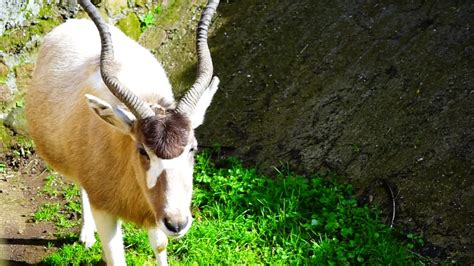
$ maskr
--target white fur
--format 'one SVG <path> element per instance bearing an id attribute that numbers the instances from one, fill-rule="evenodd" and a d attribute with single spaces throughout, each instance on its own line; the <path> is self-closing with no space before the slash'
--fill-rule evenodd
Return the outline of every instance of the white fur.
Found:
<path id="1" fill-rule="evenodd" d="M 88 196 L 85 190 L 81 187 L 80 191 L 81 191 L 82 214 L 82 225 L 80 237 L 80 241 L 84 244 L 86 248 L 90 248 L 96 242 L 95 235 L 96 227 L 93 216 Z"/>
<path id="2" fill-rule="evenodd" d="M 161 228 L 169 235 L 173 237 L 181 237 L 188 231 L 192 223 L 192 217 L 189 206 L 191 205 L 193 176 L 193 169 L 192 158 L 189 157 L 195 155 L 188 150 L 195 144 L 191 144 L 186 146 L 184 152 L 179 156 L 170 160 L 162 160 L 163 166 L 168 178 L 166 184 L 166 191 L 165 196 L 166 200 L 165 213 L 183 217 L 188 220 L 185 228 L 177 234 L 170 232 L 164 225 L 162 220 L 161 222 Z"/>
<path id="3" fill-rule="evenodd" d="M 167 254 L 166 250 L 168 239 L 167 241 L 167 236 L 163 231 L 158 228 L 148 229 L 148 236 L 150 244 L 155 254 L 157 261 L 158 265 L 162 265 L 163 266 L 168 265 L 167 258 Z"/>
<path id="4" fill-rule="evenodd" d="M 145 148 L 150 158 L 150 168 L 147 172 L 147 185 L 149 189 L 153 188 L 157 183 L 162 171 L 166 171 L 167 182 L 166 183 L 166 206 L 164 212 L 168 214 L 185 217 L 188 221 L 186 227 L 178 234 L 169 231 L 161 220 L 159 225 L 161 230 L 171 237 L 181 237 L 188 231 L 192 223 L 192 217 L 189 206 L 191 205 L 193 170 L 193 166 L 189 157 L 195 155 L 189 152 L 192 145 L 197 145 L 195 139 L 193 143 L 186 146 L 183 153 L 179 156 L 175 158 L 167 160 L 161 159 L 147 149 Z"/>
<path id="5" fill-rule="evenodd" d="M 60 82 L 71 86 L 60 89 L 68 96 L 57 95 L 63 99 L 68 98 L 78 94 L 77 85 L 86 82 L 95 90 L 95 95 L 113 106 L 120 103 L 109 91 L 103 82 L 101 77 L 99 68 L 100 48 L 100 38 L 97 29 L 92 21 L 84 19 L 71 19 L 56 28 L 46 36 L 44 41 L 45 46 L 52 45 L 56 46 L 55 49 L 63 51 L 68 55 L 67 61 L 60 57 L 52 63 L 62 71 L 70 71 L 75 75 L 66 77 L 57 76 L 66 79 Z M 114 59 L 118 66 L 117 77 L 123 85 L 147 102 L 154 104 L 157 98 L 164 98 L 170 102 L 174 102 L 174 97 L 172 91 L 171 85 L 162 66 L 158 63 L 153 55 L 146 49 L 139 45 L 114 26 L 109 24 L 110 30 L 114 47 Z M 91 66 L 98 66 L 90 73 L 82 73 L 81 70 Z M 90 78 L 84 80 L 85 74 Z"/>
<path id="6" fill-rule="evenodd" d="M 125 254 L 124 250 L 122 233 L 121 228 L 121 223 L 118 219 L 103 211 L 97 210 L 92 207 L 92 211 L 97 228 L 98 233 L 100 237 L 102 245 L 102 250 L 103 250 L 107 265 L 115 265 L 117 266 L 126 265 L 125 258 Z"/>
<path id="7" fill-rule="evenodd" d="M 146 174 L 147 174 L 147 185 L 148 189 L 150 189 L 157 185 L 158 178 L 164 169 L 162 161 L 158 157 L 154 155 L 147 149 L 146 148 L 148 155 L 149 153 L 150 161 L 150 167 Z"/>
<path id="8" fill-rule="evenodd" d="M 122 133 L 127 134 L 131 133 L 131 125 L 135 118 L 131 113 L 125 110 L 120 107 L 113 108 L 110 104 L 103 100 L 90 94 L 85 95 L 88 104 L 90 108 L 106 122 L 114 126 L 119 129 Z"/>
<path id="9" fill-rule="evenodd" d="M 194 129 L 198 127 L 203 123 L 205 114 L 207 109 L 210 105 L 214 95 L 218 89 L 219 81 L 218 77 L 214 77 L 211 82 L 208 88 L 204 91 L 195 108 L 190 118 L 192 124 L 192 128 Z"/>
<path id="10" fill-rule="evenodd" d="M 167 251 L 165 250 L 159 253 L 155 253 L 156 261 L 157 259 L 157 264 L 161 266 L 168 266 Z"/>

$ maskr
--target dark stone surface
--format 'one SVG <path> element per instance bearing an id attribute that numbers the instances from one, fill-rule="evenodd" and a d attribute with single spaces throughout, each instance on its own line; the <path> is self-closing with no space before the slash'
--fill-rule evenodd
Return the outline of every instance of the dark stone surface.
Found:
<path id="1" fill-rule="evenodd" d="M 210 146 L 217 144 L 230 150 L 249 164 L 258 164 L 263 171 L 271 171 L 272 167 L 287 163 L 298 172 L 308 174 L 331 171 L 344 176 L 361 191 L 376 178 L 388 179 L 397 189 L 397 215 L 394 226 L 420 233 L 429 241 L 424 254 L 434 254 L 432 259 L 468 263 L 474 262 L 473 226 L 474 216 L 473 167 L 474 157 L 474 37 L 474 4 L 469 1 L 448 1 L 438 2 L 412 1 L 408 4 L 401 4 L 395 1 L 359 1 L 349 4 L 345 1 L 263 1 L 241 0 L 221 3 L 220 16 L 215 22 L 220 25 L 210 40 L 217 75 L 221 78 L 221 87 L 199 133 L 200 144 Z"/>

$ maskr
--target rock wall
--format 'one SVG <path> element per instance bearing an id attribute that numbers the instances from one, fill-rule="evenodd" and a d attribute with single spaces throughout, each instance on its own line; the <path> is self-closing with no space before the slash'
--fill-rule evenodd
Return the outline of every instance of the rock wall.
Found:
<path id="1" fill-rule="evenodd" d="M 333 172 L 345 177 L 361 192 L 369 190 L 377 179 L 385 179 L 395 188 L 396 208 L 395 226 L 416 231 L 428 239 L 421 253 L 436 260 L 455 260 L 465 263 L 474 263 L 473 223 L 474 219 L 474 130 L 474 33 L 474 4 L 468 1 L 411 1 L 405 5 L 395 1 L 277 1 L 240 0 L 221 5 L 219 21 L 221 25 L 211 40 L 217 73 L 221 78 L 221 89 L 209 111 L 205 124 L 199 131 L 200 144 L 211 146 L 218 144 L 226 151 L 246 160 L 250 165 L 257 164 L 264 171 L 287 164 L 298 172 L 307 174 Z"/>
<path id="2" fill-rule="evenodd" d="M 30 79 L 34 66 L 35 53 L 38 45 L 44 34 L 61 22 L 64 18 L 75 14 L 74 8 L 67 3 L 61 3 L 58 1 L 51 1 L 50 5 L 46 5 L 43 1 L 38 0 L 22 1 L 14 1 L 9 0 L 0 2 L 0 122 L 0 136 L 2 140 L 0 148 L 2 152 L 9 147 L 15 145 L 19 142 L 24 143 L 28 142 L 26 135 L 26 124 L 23 113 L 23 96 Z"/>

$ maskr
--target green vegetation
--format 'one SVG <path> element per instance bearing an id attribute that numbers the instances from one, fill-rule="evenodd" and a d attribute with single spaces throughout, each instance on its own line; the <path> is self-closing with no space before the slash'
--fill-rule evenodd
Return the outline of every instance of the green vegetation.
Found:
<path id="1" fill-rule="evenodd" d="M 7 168 L 5 164 L 4 163 L 0 163 L 0 174 L 1 174 L 5 173 Z"/>
<path id="2" fill-rule="evenodd" d="M 79 215 L 81 212 L 81 207 L 79 199 L 79 191 L 76 185 L 66 183 L 60 178 L 50 173 L 45 179 L 43 188 L 40 192 L 50 199 L 56 201 L 53 203 L 46 203 L 41 206 L 33 216 L 33 218 L 36 222 L 47 221 L 53 222 L 60 230 L 58 231 L 63 233 L 62 229 L 71 228 L 80 224 Z"/>
<path id="3" fill-rule="evenodd" d="M 278 173 L 277 177 L 273 179 L 258 175 L 255 169 L 246 169 L 234 158 L 219 163 L 224 167 L 217 167 L 211 162 L 209 154 L 202 154 L 197 156 L 195 171 L 195 189 L 193 205 L 194 224 L 189 233 L 182 239 L 171 241 L 168 249 L 170 264 L 271 264 L 284 265 L 311 264 L 315 265 L 326 264 L 334 265 L 339 264 L 400 265 L 421 263 L 420 258 L 411 251 L 423 242 L 411 233 L 402 240 L 395 237 L 395 232 L 379 221 L 378 212 L 365 206 L 361 207 L 357 206 L 351 186 L 337 183 L 335 177 L 313 177 L 309 179 L 294 174 L 288 171 Z M 140 230 L 129 224 L 124 225 L 127 262 L 131 265 L 141 265 L 153 262 L 153 254 L 144 231 Z M 63 264 L 97 263 L 101 258 L 100 244 L 96 243 L 91 249 L 87 250 L 77 243 L 64 246 L 43 262 L 50 264 Z"/>
<path id="4" fill-rule="evenodd" d="M 76 185 L 66 183 L 53 174 L 49 174 L 45 179 L 45 182 L 41 192 L 52 198 L 62 198 L 69 201 L 78 198 L 79 194 L 79 191 Z"/>
<path id="5" fill-rule="evenodd" d="M 159 5 L 154 8 L 146 13 L 141 20 L 141 24 L 140 24 L 142 31 L 145 31 L 146 29 L 154 24 L 156 20 L 156 17 L 161 14 L 162 10 L 162 6 L 160 5 Z"/>
<path id="6" fill-rule="evenodd" d="M 28 27 L 19 27 L 10 29 L 4 32 L 4 34 L 0 36 L 0 50 L 3 50 L 4 53 L 14 54 L 27 47 L 27 43 L 32 40 L 33 36 L 38 35 L 43 36 L 50 31 L 56 26 L 60 24 L 63 20 L 58 16 L 51 15 L 46 18 L 41 17 L 34 21 L 36 22 Z"/>
<path id="7" fill-rule="evenodd" d="M 141 28 L 143 32 L 153 25 L 158 25 L 163 28 L 170 27 L 178 22 L 182 16 L 185 9 L 183 6 L 188 6 L 189 2 L 182 0 L 169 0 L 165 6 L 165 4 L 161 5 L 161 4 L 156 6 L 143 15 L 140 20 L 141 22 Z"/>

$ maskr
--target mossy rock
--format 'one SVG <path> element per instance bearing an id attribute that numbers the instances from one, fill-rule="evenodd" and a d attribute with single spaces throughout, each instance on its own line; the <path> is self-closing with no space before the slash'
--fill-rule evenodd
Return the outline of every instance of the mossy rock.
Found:
<path id="1" fill-rule="evenodd" d="M 0 137 L 1 141 L 0 146 L 0 153 L 3 153 L 7 151 L 12 147 L 19 145 L 27 147 L 32 145 L 32 142 L 29 138 L 27 130 L 27 124 L 24 109 L 23 107 L 16 107 L 5 116 L 1 118 L 0 123 Z"/>
<path id="2" fill-rule="evenodd" d="M 18 135 L 26 136 L 28 135 L 26 118 L 25 111 L 23 107 L 17 107 L 19 108 L 14 108 L 7 116 L 3 123 L 7 127 L 13 132 Z"/>
<path id="3" fill-rule="evenodd" d="M 148 1 L 146 0 L 136 0 L 135 3 L 135 5 L 142 8 L 147 7 L 148 3 Z"/>
<path id="4" fill-rule="evenodd" d="M 28 63 L 16 67 L 14 71 L 15 71 L 16 82 L 18 90 L 21 91 L 25 91 L 29 85 L 31 81 L 32 75 L 34 69 L 34 65 L 30 63 Z"/>
<path id="5" fill-rule="evenodd" d="M 5 104 L 11 101 L 13 97 L 12 93 L 10 89 L 7 84 L 7 82 L 9 70 L 8 66 L 2 63 L 0 63 L 0 110 L 2 110 Z"/>
<path id="6" fill-rule="evenodd" d="M 137 41 L 140 37 L 141 33 L 140 25 L 140 21 L 138 17 L 135 13 L 131 12 L 129 13 L 122 19 L 118 21 L 117 26 L 119 28 L 128 36 L 133 39 Z"/>
<path id="7" fill-rule="evenodd" d="M 31 139 L 27 136 L 21 135 L 16 134 L 4 125 L 5 124 L 0 123 L 0 154 L 3 154 L 7 152 L 13 150 L 11 149 L 19 146 L 24 147 L 33 147 L 33 143 Z"/>
<path id="8" fill-rule="evenodd" d="M 0 141 L 1 139 L 0 146 L 0 153 L 4 153 L 8 148 L 10 146 L 8 145 L 10 141 L 11 137 L 9 133 L 9 131 L 1 122 L 0 124 Z"/>
<path id="9" fill-rule="evenodd" d="M 149 49 L 155 49 L 159 47 L 165 40 L 167 35 L 165 30 L 163 28 L 159 27 L 152 27 L 151 30 L 147 30 L 141 35 L 140 40 L 140 44 Z"/>
<path id="10" fill-rule="evenodd" d="M 7 66 L 5 64 L 1 63 L 0 64 L 0 83 L 2 83 L 2 80 L 6 79 L 7 76 L 9 71 Z"/>
<path id="11" fill-rule="evenodd" d="M 46 19 L 40 19 L 36 21 L 36 24 L 29 27 L 16 28 L 8 30 L 0 37 L 0 50 L 12 54 L 16 54 L 20 52 L 26 48 L 27 43 L 31 40 L 33 36 L 43 36 L 50 31 L 56 26 L 62 22 L 62 19 L 58 18 L 50 18 Z"/>
<path id="12" fill-rule="evenodd" d="M 1 106 L 8 102 L 10 102 L 12 99 L 13 98 L 10 90 L 6 84 L 0 81 L 0 105 Z M 0 110 L 2 109 L 0 106 L 0 109 Z"/>
<path id="13" fill-rule="evenodd" d="M 116 14 L 120 13 L 123 9 L 127 8 L 128 2 L 127 4 L 127 0 L 106 0 L 105 3 L 105 7 L 107 11 L 108 12 L 112 14 Z"/>

